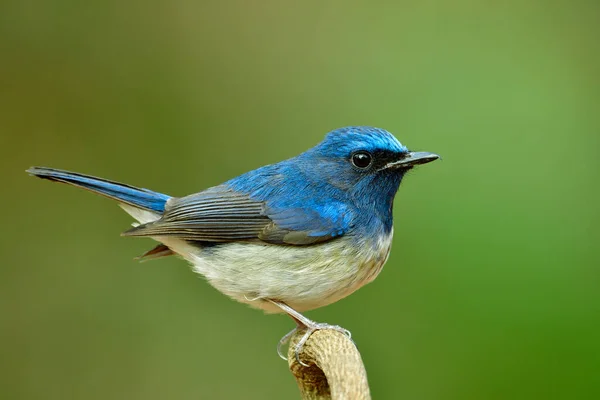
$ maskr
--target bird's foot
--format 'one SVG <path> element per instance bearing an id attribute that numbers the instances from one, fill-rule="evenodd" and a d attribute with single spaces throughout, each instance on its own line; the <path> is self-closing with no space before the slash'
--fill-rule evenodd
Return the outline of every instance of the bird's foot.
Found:
<path id="1" fill-rule="evenodd" d="M 310 366 L 301 360 L 299 356 L 304 346 L 311 335 L 318 330 L 323 330 L 328 329 L 337 331 L 342 333 L 351 339 L 351 332 L 344 328 L 336 325 L 332 325 L 325 323 L 317 323 L 310 321 L 313 323 L 309 326 L 305 326 L 305 332 L 301 339 L 299 340 L 294 349 L 296 359 L 299 364 L 305 367 Z M 296 329 L 302 329 L 302 327 L 298 327 Z"/>
<path id="2" fill-rule="evenodd" d="M 296 361 L 301 365 L 307 367 L 308 365 L 301 361 L 299 357 L 303 347 L 309 338 L 315 331 L 320 330 L 329 329 L 339 331 L 351 339 L 351 333 L 346 329 L 336 325 L 332 325 L 325 323 L 318 323 L 309 319 L 282 302 L 273 300 L 267 300 L 279 307 L 291 317 L 292 317 L 298 326 L 282 337 L 277 346 L 277 353 L 282 359 L 287 360 L 287 358 L 283 353 L 282 349 L 285 344 L 289 342 L 292 336 L 299 330 L 305 330 L 304 334 L 298 343 L 294 347 Z"/>
<path id="3" fill-rule="evenodd" d="M 282 337 L 277 346 L 277 353 L 282 359 L 287 360 L 287 358 L 283 352 L 283 346 L 290 341 L 291 337 L 299 330 L 304 330 L 304 334 L 295 346 L 294 349 L 295 357 L 298 363 L 303 366 L 308 367 L 309 365 L 303 362 L 300 358 L 300 354 L 304 346 L 312 334 L 318 330 L 323 330 L 328 329 L 337 331 L 342 333 L 351 339 L 351 332 L 344 328 L 336 325 L 332 325 L 325 323 L 318 323 L 310 320 L 310 324 L 304 325 L 300 325 L 295 328 Z"/>

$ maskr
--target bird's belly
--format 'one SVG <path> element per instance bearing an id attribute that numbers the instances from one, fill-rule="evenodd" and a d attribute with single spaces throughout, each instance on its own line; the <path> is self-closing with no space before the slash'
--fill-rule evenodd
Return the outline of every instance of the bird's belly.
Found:
<path id="1" fill-rule="evenodd" d="M 230 243 L 201 248 L 175 239 L 157 238 L 193 264 L 194 271 L 202 275 L 218 290 L 238 301 L 269 312 L 282 312 L 264 299 L 272 299 L 282 301 L 298 311 L 304 311 L 321 307 L 342 299 L 374 279 L 378 275 L 387 259 L 390 250 L 392 234 L 377 239 L 360 241 L 344 237 L 324 243 L 310 246 L 285 246 L 256 243 Z"/>

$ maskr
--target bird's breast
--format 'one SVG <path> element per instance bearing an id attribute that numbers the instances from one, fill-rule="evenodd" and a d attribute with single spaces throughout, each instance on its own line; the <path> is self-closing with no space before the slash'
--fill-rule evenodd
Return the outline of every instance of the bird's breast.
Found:
<path id="1" fill-rule="evenodd" d="M 260 243 L 226 243 L 204 248 L 194 246 L 181 242 L 175 243 L 171 240 L 167 245 L 192 263 L 194 271 L 204 276 L 218 290 L 239 301 L 269 312 L 281 312 L 263 299 L 272 299 L 282 301 L 299 311 L 314 309 L 340 300 L 376 278 L 389 256 L 392 239 L 392 232 L 375 238 L 361 238 L 345 236 L 323 243 L 310 246 L 285 246 Z"/>

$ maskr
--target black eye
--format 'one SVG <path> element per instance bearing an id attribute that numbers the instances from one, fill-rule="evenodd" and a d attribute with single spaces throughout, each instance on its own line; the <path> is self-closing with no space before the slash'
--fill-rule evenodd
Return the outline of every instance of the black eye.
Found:
<path id="1" fill-rule="evenodd" d="M 352 156 L 352 164 L 358 168 L 364 169 L 370 166 L 372 162 L 372 158 L 371 154 L 365 151 L 361 151 L 354 153 Z"/>

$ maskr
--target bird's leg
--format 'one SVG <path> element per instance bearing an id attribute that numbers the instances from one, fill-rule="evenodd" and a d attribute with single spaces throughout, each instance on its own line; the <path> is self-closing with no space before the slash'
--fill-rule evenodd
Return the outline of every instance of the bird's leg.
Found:
<path id="1" fill-rule="evenodd" d="M 308 339 L 315 331 L 325 329 L 332 329 L 341 332 L 351 338 L 351 333 L 346 329 L 336 325 L 332 325 L 324 323 L 317 323 L 307 318 L 283 302 L 268 299 L 268 301 L 282 309 L 286 313 L 296 322 L 297 326 L 283 337 L 279 342 L 277 349 L 278 354 L 282 359 L 287 360 L 282 351 L 282 346 L 286 344 L 299 329 L 306 329 L 305 333 L 295 347 L 295 356 L 298 363 L 304 366 L 308 366 L 300 360 L 299 355 L 304 345 Z"/>

